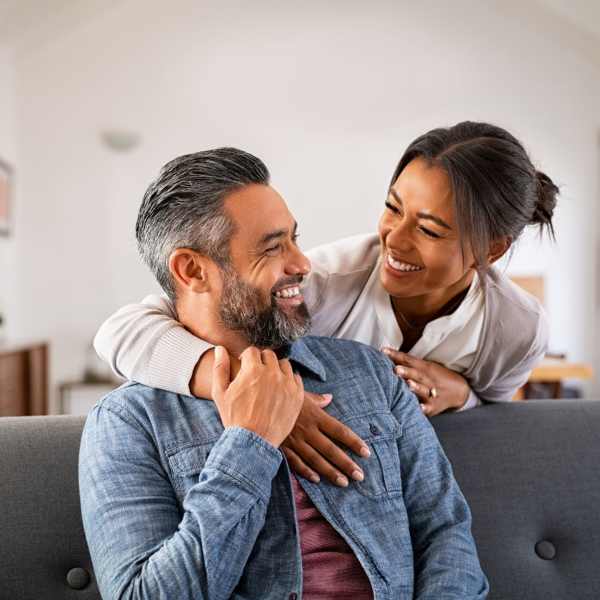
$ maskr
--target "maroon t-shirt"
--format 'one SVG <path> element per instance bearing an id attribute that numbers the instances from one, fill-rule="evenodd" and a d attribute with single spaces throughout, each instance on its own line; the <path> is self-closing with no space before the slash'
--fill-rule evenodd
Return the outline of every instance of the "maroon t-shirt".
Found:
<path id="1" fill-rule="evenodd" d="M 295 476 L 291 476 L 298 520 L 303 570 L 303 599 L 311 600 L 373 600 L 373 593 L 369 580 L 360 563 L 349 545 L 323 517 L 300 485 Z"/>

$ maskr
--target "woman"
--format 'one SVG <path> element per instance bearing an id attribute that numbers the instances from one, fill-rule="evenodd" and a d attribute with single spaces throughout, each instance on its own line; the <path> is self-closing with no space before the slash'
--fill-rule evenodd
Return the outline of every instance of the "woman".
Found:
<path id="1" fill-rule="evenodd" d="M 394 171 L 377 234 L 351 238 L 309 251 L 313 269 L 306 282 L 305 298 L 313 319 L 312 334 L 351 338 L 383 349 L 395 364 L 396 373 L 407 380 L 428 417 L 449 409 L 466 409 L 485 401 L 508 401 L 526 380 L 532 367 L 546 352 L 547 326 L 541 306 L 492 265 L 507 252 L 528 224 L 539 225 L 553 235 L 552 216 L 559 190 L 547 176 L 535 169 L 520 142 L 502 128 L 483 123 L 463 122 L 449 128 L 432 130 L 411 143 Z M 184 330 L 174 319 L 173 307 L 163 298 L 150 297 L 141 304 L 124 307 L 104 323 L 95 340 L 97 350 L 122 375 L 151 386 L 209 398 L 210 346 Z M 340 485 L 347 485 L 345 473 L 359 479 L 360 470 L 347 454 L 331 442 L 331 438 L 358 452 L 363 445 L 355 435 L 320 409 L 330 400 L 308 398 L 295 429 L 286 442 L 286 453 L 293 468 L 301 475 L 317 481 L 319 472 Z"/>

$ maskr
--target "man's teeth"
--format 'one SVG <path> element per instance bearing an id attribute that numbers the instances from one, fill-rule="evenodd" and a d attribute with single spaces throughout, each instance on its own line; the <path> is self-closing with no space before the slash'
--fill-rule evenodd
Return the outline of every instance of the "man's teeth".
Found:
<path id="1" fill-rule="evenodd" d="M 387 258 L 388 264 L 395 270 L 407 272 L 412 271 L 418 271 L 423 269 L 421 267 L 407 263 L 402 262 L 395 260 L 388 253 Z"/>
<path id="2" fill-rule="evenodd" d="M 289 287 L 291 288 L 286 288 L 275 292 L 275 296 L 281 298 L 289 298 L 294 297 L 300 295 L 300 287 Z"/>

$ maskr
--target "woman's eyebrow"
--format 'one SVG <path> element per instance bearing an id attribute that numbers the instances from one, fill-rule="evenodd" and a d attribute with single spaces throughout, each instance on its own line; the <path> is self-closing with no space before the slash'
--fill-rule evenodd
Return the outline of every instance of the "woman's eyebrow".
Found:
<path id="1" fill-rule="evenodd" d="M 440 218 L 434 215 L 427 213 L 421 211 L 417 213 L 417 217 L 425 220 L 429 220 L 448 230 L 452 230 L 452 227 Z M 390 188 L 389 192 L 400 206 L 402 207 L 403 203 L 401 198 L 397 191 L 393 188 Z"/>
<path id="2" fill-rule="evenodd" d="M 389 194 L 391 194 L 399 205 L 402 206 L 403 206 L 403 202 L 398 193 L 394 188 L 390 188 L 389 190 Z"/>
<path id="3" fill-rule="evenodd" d="M 424 220 L 429 220 L 448 230 L 452 230 L 451 226 L 444 221 L 440 218 L 434 215 L 428 214 L 429 213 L 418 212 L 417 217 Z"/>

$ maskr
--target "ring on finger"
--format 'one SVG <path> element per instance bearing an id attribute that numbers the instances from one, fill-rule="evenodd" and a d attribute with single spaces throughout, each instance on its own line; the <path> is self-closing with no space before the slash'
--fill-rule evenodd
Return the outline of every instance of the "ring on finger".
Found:
<path id="1" fill-rule="evenodd" d="M 436 388 L 435 387 L 431 387 L 429 391 L 429 397 L 435 399 L 438 397 L 438 392 Z"/>

